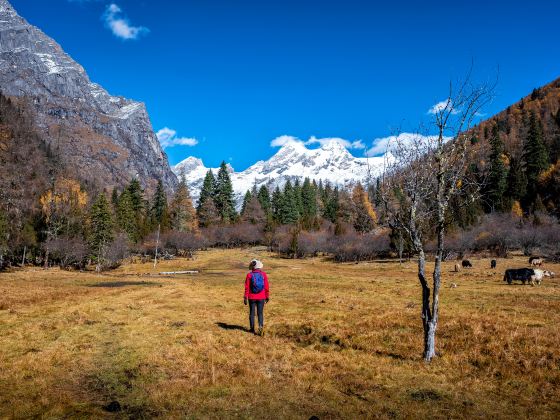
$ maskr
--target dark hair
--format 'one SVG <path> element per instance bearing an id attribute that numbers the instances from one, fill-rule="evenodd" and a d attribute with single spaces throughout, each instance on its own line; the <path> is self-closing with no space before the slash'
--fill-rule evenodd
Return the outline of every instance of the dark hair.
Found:
<path id="1" fill-rule="evenodd" d="M 255 268 L 257 262 L 256 260 L 252 260 L 249 265 L 249 269 L 252 270 Z"/>

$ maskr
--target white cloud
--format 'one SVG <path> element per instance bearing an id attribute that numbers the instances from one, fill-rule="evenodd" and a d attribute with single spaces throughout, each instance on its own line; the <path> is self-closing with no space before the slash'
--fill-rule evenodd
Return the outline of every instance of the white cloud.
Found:
<path id="1" fill-rule="evenodd" d="M 447 99 L 439 102 L 433 105 L 426 113 L 434 115 L 439 113 L 447 108 L 447 110 L 451 110 L 451 114 L 455 115 L 459 113 L 459 111 L 458 110 L 453 108 L 453 103 L 451 99 Z"/>
<path id="2" fill-rule="evenodd" d="M 124 40 L 134 40 L 139 38 L 139 37 L 148 33 L 150 29 L 139 26 L 132 26 L 127 18 L 122 16 L 122 10 L 118 5 L 111 3 L 106 9 L 103 18 L 107 26 L 112 32 L 117 37 Z"/>
<path id="3" fill-rule="evenodd" d="M 413 141 L 419 144 L 428 144 L 437 139 L 437 136 L 427 136 L 416 133 L 403 132 L 396 136 L 391 136 L 373 139 L 372 146 L 365 153 L 365 155 L 371 157 L 385 155 L 390 149 L 390 145 L 397 142 L 402 143 L 412 143 Z M 451 140 L 447 136 L 444 140 L 445 141 Z"/>
<path id="4" fill-rule="evenodd" d="M 296 137 L 287 135 L 281 135 L 270 142 L 271 147 L 280 147 L 285 145 L 291 143 L 302 145 L 309 145 L 318 144 L 322 146 L 332 143 L 337 143 L 348 149 L 365 149 L 366 147 L 362 140 L 350 141 L 340 138 L 318 138 L 314 136 L 310 137 L 306 142 Z"/>
<path id="5" fill-rule="evenodd" d="M 292 136 L 286 135 L 282 135 L 272 140 L 270 144 L 271 147 L 280 147 L 285 145 L 289 143 L 294 143 L 303 144 L 304 142 L 297 138 Z"/>
<path id="6" fill-rule="evenodd" d="M 198 144 L 198 140 L 194 138 L 181 137 L 177 137 L 177 132 L 174 130 L 167 127 L 164 127 L 157 132 L 156 135 L 163 149 L 179 145 L 186 146 L 194 146 Z"/>

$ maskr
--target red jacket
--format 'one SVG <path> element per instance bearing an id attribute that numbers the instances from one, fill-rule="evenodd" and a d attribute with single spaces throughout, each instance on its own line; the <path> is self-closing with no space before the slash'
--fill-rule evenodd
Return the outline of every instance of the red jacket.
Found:
<path id="1" fill-rule="evenodd" d="M 245 290 L 244 297 L 250 300 L 254 300 L 269 299 L 269 284 L 267 275 L 264 271 L 256 269 L 252 271 L 247 274 L 245 281 Z M 255 294 L 251 292 L 251 284 L 252 272 L 258 272 L 262 273 L 264 280 L 264 289 L 260 292 Z"/>

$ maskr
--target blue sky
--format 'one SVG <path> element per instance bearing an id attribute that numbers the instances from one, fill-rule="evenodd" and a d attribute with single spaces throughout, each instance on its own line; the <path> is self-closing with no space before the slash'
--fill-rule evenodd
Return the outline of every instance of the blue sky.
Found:
<path id="1" fill-rule="evenodd" d="M 496 99 L 485 111 L 491 116 L 536 88 L 560 76 L 560 44 L 558 34 L 559 1 L 395 1 L 385 2 L 348 0 L 333 1 L 166 0 L 10 0 L 21 15 L 52 37 L 76 60 L 83 65 L 92 80 L 104 86 L 109 92 L 146 102 L 155 131 L 168 127 L 166 152 L 172 165 L 190 155 L 201 157 L 207 166 L 217 166 L 222 159 L 229 160 L 236 170 L 242 170 L 257 160 L 268 159 L 275 151 L 270 142 L 279 136 L 290 135 L 305 140 L 313 136 L 343 138 L 356 145 L 371 146 L 375 139 L 388 136 L 394 127 L 413 129 L 432 105 L 444 99 L 449 80 L 466 72 L 473 58 L 476 73 L 481 79 L 494 78 L 499 67 L 499 80 Z M 350 151 L 357 156 L 363 155 L 365 149 L 355 147 Z"/>

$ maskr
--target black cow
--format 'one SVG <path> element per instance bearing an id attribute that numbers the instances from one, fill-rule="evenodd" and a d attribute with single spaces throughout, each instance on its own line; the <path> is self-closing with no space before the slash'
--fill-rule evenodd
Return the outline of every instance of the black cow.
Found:
<path id="1" fill-rule="evenodd" d="M 533 269 L 525 268 L 519 269 L 506 269 L 503 280 L 508 282 L 508 284 L 512 284 L 512 280 L 520 280 L 524 284 L 530 280 L 535 273 Z"/>
<path id="2" fill-rule="evenodd" d="M 470 261 L 468 260 L 463 260 L 462 263 L 462 267 L 465 268 L 472 268 L 472 265 Z"/>
<path id="3" fill-rule="evenodd" d="M 495 269 L 497 265 L 497 261 L 494 259 L 492 260 L 491 261 L 491 269 Z"/>

